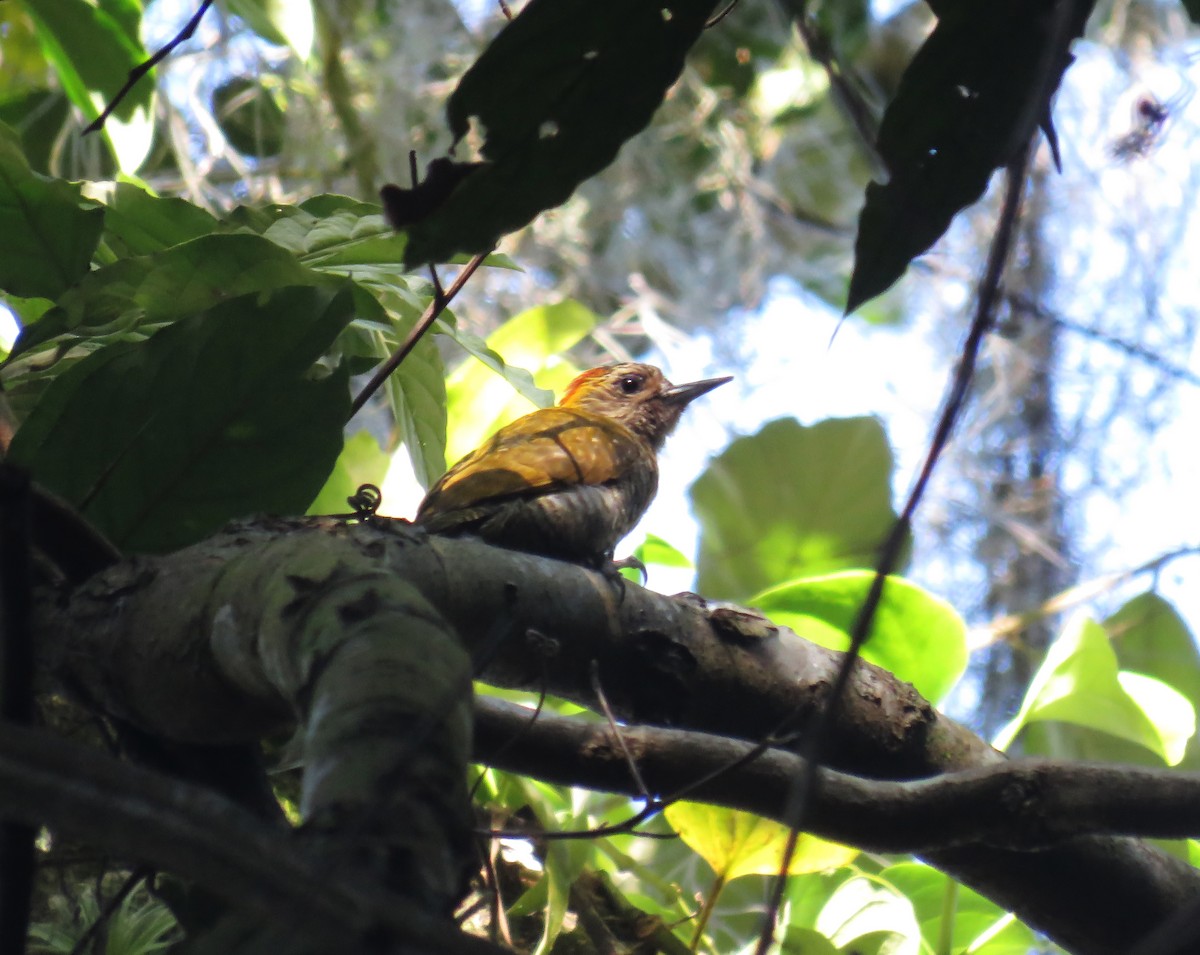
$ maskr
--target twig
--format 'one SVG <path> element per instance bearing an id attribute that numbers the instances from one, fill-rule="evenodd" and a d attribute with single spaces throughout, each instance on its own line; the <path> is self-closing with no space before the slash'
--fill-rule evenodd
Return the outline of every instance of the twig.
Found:
<path id="1" fill-rule="evenodd" d="M 1038 606 L 1024 612 L 1000 617 L 981 627 L 975 629 L 968 640 L 968 648 L 973 651 L 987 646 L 1040 620 L 1086 602 L 1128 580 L 1146 573 L 1156 573 L 1166 564 L 1177 559 L 1200 554 L 1200 545 L 1189 545 L 1160 555 L 1139 565 L 1109 574 L 1105 574 L 1066 589 L 1054 595 Z"/>
<path id="2" fill-rule="evenodd" d="M 442 296 L 435 295 L 424 313 L 402 343 L 376 371 L 367 384 L 352 401 L 350 417 L 354 416 L 397 368 L 484 261 L 488 253 L 482 253 L 474 256 L 465 266 Z"/>
<path id="3" fill-rule="evenodd" d="M 780 868 L 772 887 L 755 955 L 765 955 L 773 940 L 774 929 L 805 812 L 813 796 L 824 739 L 834 720 L 854 665 L 868 637 L 889 574 L 895 569 L 910 532 L 912 519 L 957 422 L 966 399 L 983 339 L 993 322 L 993 312 L 1019 209 L 1030 148 L 1027 144 L 1008 167 L 1006 193 L 977 300 L 975 314 L 923 465 L 902 511 L 882 547 L 872 584 L 855 620 L 848 649 L 825 704 L 806 734 L 804 752 L 806 763 L 793 782 L 783 817 L 790 829 Z"/>
<path id="4" fill-rule="evenodd" d="M 182 43 L 192 37 L 201 19 L 212 4 L 213 0 L 202 0 L 200 7 L 179 33 L 143 63 L 130 70 L 126 81 L 113 98 L 96 119 L 91 122 L 83 131 L 83 136 L 96 131 L 103 127 L 107 119 L 115 110 L 138 82 Z"/>
<path id="5" fill-rule="evenodd" d="M 871 106 L 850 81 L 828 38 L 808 16 L 805 0 L 779 0 L 789 14 L 810 56 L 824 69 L 837 102 L 856 133 L 860 144 L 876 175 L 887 175 L 887 169 L 877 147 L 878 121 Z"/>
<path id="6" fill-rule="evenodd" d="M 728 16 L 733 11 L 741 0 L 730 0 L 730 2 L 719 12 L 711 17 L 704 25 L 704 29 L 710 29 L 716 26 Z"/>
<path id="7" fill-rule="evenodd" d="M 599 673 L 599 661 L 594 659 L 590 663 L 590 679 L 593 692 L 609 725 L 610 730 L 618 745 L 628 766 L 630 773 L 642 796 L 652 802 L 652 797 L 642 777 L 635 761 L 627 745 L 602 688 Z"/>

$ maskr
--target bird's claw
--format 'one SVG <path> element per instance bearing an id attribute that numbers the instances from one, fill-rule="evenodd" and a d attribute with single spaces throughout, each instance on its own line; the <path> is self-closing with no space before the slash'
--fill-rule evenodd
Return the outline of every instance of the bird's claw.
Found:
<path id="1" fill-rule="evenodd" d="M 619 575 L 621 570 L 628 569 L 634 569 L 639 572 L 641 579 L 641 585 L 645 586 L 648 581 L 648 574 L 646 566 L 640 559 L 635 556 L 630 555 L 620 560 L 611 560 L 609 564 L 609 572 L 615 575 Z"/>

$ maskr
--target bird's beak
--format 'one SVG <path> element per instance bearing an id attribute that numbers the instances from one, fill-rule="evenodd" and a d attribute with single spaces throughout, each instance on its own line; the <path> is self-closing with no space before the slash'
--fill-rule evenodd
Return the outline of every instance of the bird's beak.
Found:
<path id="1" fill-rule="evenodd" d="M 732 376 L 723 377 L 703 380 L 672 386 L 661 393 L 661 398 L 670 403 L 685 406 L 692 401 L 718 387 L 733 380 Z"/>

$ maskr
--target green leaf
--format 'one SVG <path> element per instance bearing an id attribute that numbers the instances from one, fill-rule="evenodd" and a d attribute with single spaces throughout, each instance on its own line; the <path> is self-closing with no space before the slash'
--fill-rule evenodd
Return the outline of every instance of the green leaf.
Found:
<path id="1" fill-rule="evenodd" d="M 711 0 L 666 0 L 660 3 L 625 0 L 596 3 L 585 0 L 532 0 L 509 22 L 461 80 L 447 105 L 447 120 L 456 142 L 466 136 L 473 118 L 486 131 L 481 151 L 487 165 L 469 174 L 433 213 L 410 228 L 409 264 L 444 261 L 456 252 L 478 253 L 492 250 L 502 235 L 527 225 L 540 211 L 562 204 L 580 183 L 611 163 L 623 143 L 645 127 L 683 68 L 685 55 L 699 36 L 716 3 Z"/>
<path id="2" fill-rule="evenodd" d="M 299 206 L 275 205 L 264 207 L 238 207 L 229 217 L 230 223 L 253 231 L 294 254 L 305 265 L 316 270 L 347 276 L 379 288 L 407 288 L 399 277 L 407 270 L 402 261 L 406 239 L 385 222 L 378 206 L 339 196 L 323 195 L 314 198 Z"/>
<path id="3" fill-rule="evenodd" d="M 968 658 L 965 623 L 951 605 L 903 578 L 888 577 L 863 656 L 911 684 L 928 699 L 936 703 L 944 698 L 964 672 Z M 844 650 L 849 646 L 850 633 L 875 575 L 866 571 L 852 571 L 827 576 L 795 580 L 766 591 L 749 600 L 775 623 L 790 627 L 803 638 L 835 650 Z"/>
<path id="4" fill-rule="evenodd" d="M 114 16 L 103 8 L 83 0 L 20 0 L 35 22 L 45 55 L 56 71 L 70 99 L 92 120 L 99 115 L 99 109 L 91 94 L 98 93 L 104 105 L 110 102 L 126 81 L 131 70 L 149 57 L 138 36 L 138 24 L 124 15 Z M 148 109 L 153 99 L 154 83 L 149 75 L 133 88 L 117 109 L 115 115 L 122 120 L 129 120 L 139 108 Z"/>
<path id="5" fill-rule="evenodd" d="M 1037 721 L 1057 721 L 1103 732 L 1152 751 L 1171 766 L 1181 761 L 1187 741 L 1195 730 L 1194 708 L 1178 692 L 1161 682 L 1148 677 L 1119 672 L 1116 655 L 1102 626 L 1083 617 L 1074 620 L 1051 646 L 1028 691 L 1018 715 L 1001 732 L 993 745 L 1006 749 L 1025 725 Z"/>
<path id="6" fill-rule="evenodd" d="M 891 866 L 880 873 L 880 879 L 905 896 L 911 903 L 923 938 L 930 951 L 942 951 L 941 942 L 944 932 L 951 941 L 949 951 L 974 955 L 1026 955 L 1036 946 L 1037 940 L 1033 932 L 995 904 L 967 887 L 952 882 L 947 876 L 928 866 L 913 862 Z M 948 915 L 951 925 L 944 924 Z"/>
<path id="7" fill-rule="evenodd" d="M 259 159 L 277 156 L 285 148 L 286 120 L 283 109 L 263 82 L 262 77 L 237 76 L 218 86 L 213 93 L 213 115 L 222 133 L 232 148 L 243 155 Z"/>
<path id="8" fill-rule="evenodd" d="M 1200 700 L 1200 655 L 1190 630 L 1171 604 L 1154 592 L 1147 592 L 1130 600 L 1102 623 L 1110 638 L 1122 668 L 1151 676 L 1171 685 L 1189 699 Z"/>
<path id="9" fill-rule="evenodd" d="M 90 119 L 97 119 L 103 107 L 113 101 L 132 70 L 149 58 L 139 39 L 138 23 L 132 19 L 128 5 L 111 6 L 95 5 L 84 0 L 20 0 L 36 25 L 39 42 L 47 60 L 53 67 L 68 97 Z M 148 153 L 152 134 L 151 114 L 155 88 L 152 76 L 145 76 L 129 91 L 105 125 L 104 133 L 123 172 L 132 175 Z"/>
<path id="10" fill-rule="evenodd" d="M 910 901 L 890 886 L 877 884 L 863 876 L 846 881 L 839 886 L 823 909 L 817 921 L 816 930 L 827 937 L 844 952 L 917 951 L 915 944 L 910 948 L 899 948 L 908 940 L 919 940 L 920 932 Z"/>
<path id="11" fill-rule="evenodd" d="M 689 802 L 674 802 L 664 810 L 664 816 L 686 844 L 705 860 L 725 883 L 747 875 L 775 875 L 779 870 L 789 830 L 780 823 L 748 813 L 721 807 Z M 802 833 L 789 866 L 789 874 L 796 875 L 833 869 L 847 864 L 859 854 L 858 850 Z"/>
<path id="12" fill-rule="evenodd" d="M 1188 700 L 1200 702 L 1200 657 L 1192 633 L 1173 606 L 1159 595 L 1150 592 L 1138 596 L 1129 601 L 1102 623 L 1112 642 L 1122 669 L 1156 678 L 1176 689 Z M 1190 769 L 1200 768 L 1200 741 L 1193 735 L 1182 765 Z"/>
<path id="13" fill-rule="evenodd" d="M 481 361 L 469 361 L 455 369 L 446 386 L 452 424 L 447 449 L 448 460 L 455 461 L 472 450 L 499 427 L 532 410 L 553 403 L 553 393 L 562 390 L 578 373 L 578 369 L 560 356 L 590 333 L 599 317 L 578 302 L 567 300 L 526 310 L 503 324 L 483 343 L 468 333 L 456 330 L 449 333 Z"/>
<path id="14" fill-rule="evenodd" d="M 314 17 L 311 3 L 307 0 L 222 0 L 222 6 L 242 19 L 251 30 L 270 43 L 289 46 L 301 60 L 307 59 L 312 50 L 314 34 Z"/>
<path id="15" fill-rule="evenodd" d="M 123 549 L 150 552 L 168 551 L 199 540 L 232 518 L 260 511 L 302 513 L 324 484 L 340 452 L 349 403 L 345 372 L 316 377 L 313 366 L 353 315 L 350 288 L 280 288 L 268 296 L 246 295 L 165 328 L 147 341 L 109 346 L 80 362 L 54 381 L 12 442 L 11 459 L 30 469 L 37 480 L 63 497 Z"/>
<path id="16" fill-rule="evenodd" d="M 417 480 L 426 490 L 446 469 L 448 404 L 446 375 L 441 355 L 431 335 L 425 335 L 387 381 L 386 390 L 401 439 L 408 451 Z M 381 297 L 395 326 L 394 334 L 383 337 L 387 346 L 382 350 L 389 354 L 411 330 L 419 317 L 414 310 L 406 313 L 400 295 L 386 291 Z"/>
<path id="17" fill-rule="evenodd" d="M 347 499 L 354 494 L 361 485 L 369 483 L 379 485 L 390 461 L 370 431 L 362 430 L 347 438 L 332 471 L 323 487 L 308 509 L 308 514 L 348 514 L 351 509 Z"/>
<path id="18" fill-rule="evenodd" d="M 37 172 L 48 173 L 58 136 L 69 118 L 70 103 L 61 91 L 40 88 L 23 91 L 0 101 L 0 123 L 6 124 L 19 136 L 20 146 L 31 168 Z M 6 37 L 6 47 L 10 39 Z"/>
<path id="19" fill-rule="evenodd" d="M 83 197 L 80 186 L 34 174 L 22 154 L 15 135 L 5 127 L 0 127 L 0 288 L 22 298 L 56 298 L 87 272 L 104 223 L 104 211 Z"/>
<path id="20" fill-rule="evenodd" d="M 115 184 L 109 193 L 100 197 L 105 204 L 104 215 L 105 239 L 115 247 L 122 258 L 154 253 L 215 232 L 219 225 L 218 220 L 205 210 L 183 199 L 158 197 L 131 183 L 120 182 Z"/>
<path id="21" fill-rule="evenodd" d="M 93 340 L 109 336 L 112 340 L 141 328 L 195 313 L 231 297 L 288 285 L 313 284 L 329 280 L 302 267 L 293 256 L 261 237 L 247 234 L 211 234 L 147 255 L 121 260 L 87 274 L 59 300 L 59 306 L 46 314 L 37 324 L 24 330 L 14 354 L 42 347 L 57 336 Z"/>
<path id="22" fill-rule="evenodd" d="M 1071 58 L 1067 47 L 1081 32 L 1091 5 L 1075 8 L 1056 49 L 1048 49 L 1056 18 L 1045 16 L 1041 0 L 1015 0 L 998 4 L 979 3 L 947 10 L 909 65 L 879 130 L 878 149 L 889 174 L 886 183 L 868 185 L 855 246 L 855 261 L 846 308 L 847 314 L 888 287 L 903 273 L 911 259 L 928 249 L 945 231 L 956 212 L 980 198 L 994 169 L 1009 163 L 1042 123 L 1049 129 L 1049 103 Z"/>
<path id="23" fill-rule="evenodd" d="M 691 560 L 684 554 L 667 541 L 653 534 L 647 534 L 642 544 L 635 549 L 634 556 L 645 564 L 688 569 L 693 566 Z"/>
<path id="24" fill-rule="evenodd" d="M 787 929 L 782 941 L 781 950 L 784 955 L 837 955 L 838 950 L 831 941 L 814 929 L 796 927 L 792 926 Z"/>
<path id="25" fill-rule="evenodd" d="M 1182 0 L 1182 4 L 1187 14 L 1193 23 L 1200 24 L 1200 0 Z"/>
<path id="26" fill-rule="evenodd" d="M 780 419 L 764 425 L 757 434 L 737 439 L 707 467 L 691 488 L 693 508 L 700 526 L 697 590 L 714 599 L 745 601 L 750 595 L 782 581 L 854 568 L 873 568 L 881 544 L 897 518 L 891 506 L 892 457 L 882 425 L 874 418 L 829 419 L 807 428 L 793 419 Z"/>

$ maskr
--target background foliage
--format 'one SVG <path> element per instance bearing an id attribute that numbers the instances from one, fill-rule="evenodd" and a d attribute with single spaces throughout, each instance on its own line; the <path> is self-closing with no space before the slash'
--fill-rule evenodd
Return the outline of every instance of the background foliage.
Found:
<path id="1" fill-rule="evenodd" d="M 666 26 L 643 5 L 531 1 L 575 23 L 575 34 L 529 16 L 502 34 L 502 12 L 469 4 L 227 0 L 90 137 L 80 135 L 141 61 L 195 12 L 169 0 L 15 0 L 0 8 L 0 290 L 22 329 L 0 372 L 15 437 L 10 454 L 128 551 L 174 550 L 249 512 L 339 512 L 358 483 L 383 480 L 389 509 L 403 511 L 406 473 L 423 486 L 499 424 L 550 398 L 578 369 L 615 355 L 686 361 L 686 335 L 707 344 L 714 368 L 740 371 L 743 402 L 770 376 L 764 351 L 795 360 L 788 337 L 765 341 L 761 316 L 785 300 L 797 324 L 861 303 L 842 335 L 933 339 L 917 375 L 928 380 L 950 364 L 993 210 L 986 196 L 894 290 L 876 299 L 983 189 L 1011 150 L 1012 114 L 1028 101 L 1036 3 L 981 9 L 946 5 L 904 5 L 885 16 L 863 4 L 744 1 L 707 31 L 711 3 L 682 2 Z M 910 580 L 892 581 L 866 655 L 1022 753 L 1192 766 L 1200 660 L 1186 619 L 1158 589 L 1158 571 L 1194 552 L 1188 522 L 1129 544 L 1105 539 L 1106 516 L 1148 477 L 1150 454 L 1200 379 L 1190 368 L 1197 294 L 1186 256 L 1197 183 L 1188 110 L 1194 29 L 1174 4 L 1116 2 L 1094 10 L 1055 112 L 1065 173 L 1056 177 L 1044 147 L 1034 162 L 1020 241 L 970 413 L 914 541 Z M 877 416 L 797 422 L 778 383 L 772 411 L 732 440 L 701 418 L 711 459 L 689 488 L 696 521 L 695 586 L 704 596 L 748 603 L 823 645 L 843 646 L 879 543 L 893 521 L 894 445 Z M 572 887 L 597 874 L 686 947 L 738 952 L 754 940 L 765 875 L 778 864 L 779 828 L 726 811 L 680 804 L 655 824 L 681 841 L 501 842 L 508 941 L 543 953 L 574 932 Z M 786 951 L 1025 952 L 1041 943 L 998 907 L 915 861 L 873 857 L 811 841 L 797 855 L 784 913 Z M 423 263 L 480 251 L 542 209 L 399 368 L 380 399 L 351 421 L 349 395 L 410 330 L 434 293 Z M 623 801 L 488 771 L 476 798 L 498 825 L 529 816 L 547 830 L 588 828 L 624 809 Z M 409 186 L 409 149 L 425 163 L 458 141 L 458 160 L 488 159 L 432 217 L 397 235 L 375 199 L 384 182 Z M 51 952 L 98 903 L 82 881 L 110 863 L 90 858 L 46 895 L 37 942 Z M 121 909 L 145 931 L 109 931 L 109 952 L 153 951 L 170 926 L 154 902 Z M 659 526 L 639 549 L 654 575 L 689 563 L 687 531 Z M 1107 586 L 1082 587 L 1113 555 L 1149 549 L 1145 563 L 1122 558 Z M 985 48 L 969 77 L 946 71 Z M 901 379 L 885 359 L 863 373 Z M 1164 108 L 1162 124 L 1146 122 L 1146 101 Z M 667 26 L 671 41 L 638 46 Z"/>

